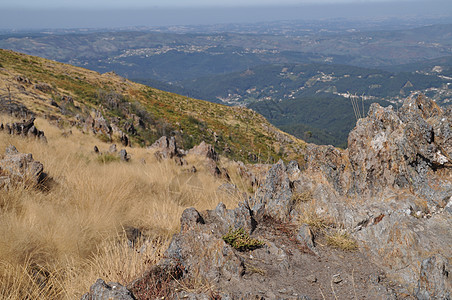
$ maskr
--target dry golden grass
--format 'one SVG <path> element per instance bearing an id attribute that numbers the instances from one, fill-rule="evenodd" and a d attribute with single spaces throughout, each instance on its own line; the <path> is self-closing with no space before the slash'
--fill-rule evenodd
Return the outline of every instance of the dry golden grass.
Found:
<path id="1" fill-rule="evenodd" d="M 44 169 L 51 179 L 49 191 L 15 188 L 0 191 L 0 299 L 79 299 L 98 278 L 125 284 L 156 262 L 167 245 L 169 238 L 178 231 L 180 215 L 186 207 L 193 206 L 199 209 L 212 209 L 221 201 L 231 208 L 238 203 L 238 198 L 215 192 L 222 182 L 204 171 L 201 163 L 192 157 L 187 159 L 190 164 L 197 164 L 198 173 L 188 173 L 171 160 L 158 163 L 150 151 L 139 148 L 127 148 L 133 159 L 127 163 L 116 161 L 101 164 L 93 150 L 95 144 L 105 153 L 110 146 L 72 127 L 72 134 L 64 138 L 61 130 L 48 124 L 45 120 L 37 119 L 37 128 L 44 131 L 48 140 L 47 144 L 33 139 L 11 136 L 0 132 L 0 154 L 11 143 L 22 153 L 32 153 L 34 158 L 44 164 Z M 147 239 L 145 246 L 140 243 L 134 248 L 130 247 L 124 232 L 125 227 L 138 228 Z M 5 118 L 0 115 L 0 122 L 5 122 Z M 141 163 L 140 159 L 146 159 L 146 164 Z"/>
<path id="2" fill-rule="evenodd" d="M 340 229 L 336 229 L 334 230 L 330 230 L 330 231 L 326 233 L 325 237 L 328 245 L 334 248 L 339 249 L 345 251 L 353 251 L 358 249 L 358 245 L 356 241 L 351 238 L 349 234 L 345 231 Z"/>
<path id="3" fill-rule="evenodd" d="M 332 219 L 321 216 L 315 211 L 315 202 L 310 195 L 308 202 L 298 201 L 298 208 L 300 212 L 297 220 L 299 224 L 307 224 L 316 236 L 323 238 L 328 246 L 345 251 L 353 251 L 358 249 L 358 244 L 337 221 Z"/>

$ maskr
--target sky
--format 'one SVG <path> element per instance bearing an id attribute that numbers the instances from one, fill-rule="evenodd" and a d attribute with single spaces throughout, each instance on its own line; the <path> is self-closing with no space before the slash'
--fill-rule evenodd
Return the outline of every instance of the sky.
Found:
<path id="1" fill-rule="evenodd" d="M 210 7 L 221 6 L 232 7 L 255 6 L 297 6 L 305 4 L 318 4 L 341 3 L 359 3 L 386 2 L 389 0 L 226 0 L 163 0 L 76 0 L 19 0 L 9 1 L 1 0 L 0 7 L 9 8 L 38 8 L 42 9 L 47 8 L 146 8 L 169 7 Z M 394 0 L 397 2 L 413 2 L 413 0 Z"/>
<path id="2" fill-rule="evenodd" d="M 452 0 L 75 0 L 0 0 L 0 30 L 20 30 L 54 28 L 114 28 L 138 26 L 202 25 L 206 24 L 254 22 L 305 19 L 352 18 L 368 18 L 416 16 L 427 16 L 431 17 L 448 15 L 452 17 Z"/>

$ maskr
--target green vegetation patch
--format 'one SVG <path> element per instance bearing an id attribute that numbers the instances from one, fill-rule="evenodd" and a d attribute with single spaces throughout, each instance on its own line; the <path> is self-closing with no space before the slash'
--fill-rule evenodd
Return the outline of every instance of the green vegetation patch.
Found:
<path id="1" fill-rule="evenodd" d="M 107 163 L 119 161 L 120 159 L 117 155 L 109 153 L 104 153 L 97 156 L 97 161 L 100 163 L 106 164 Z"/>
<path id="2" fill-rule="evenodd" d="M 265 243 L 256 239 L 250 237 L 248 233 L 247 234 L 243 228 L 239 228 L 235 230 L 230 228 L 228 233 L 222 237 L 225 242 L 230 245 L 237 250 L 242 251 L 250 251 L 258 248 L 264 245 Z"/>

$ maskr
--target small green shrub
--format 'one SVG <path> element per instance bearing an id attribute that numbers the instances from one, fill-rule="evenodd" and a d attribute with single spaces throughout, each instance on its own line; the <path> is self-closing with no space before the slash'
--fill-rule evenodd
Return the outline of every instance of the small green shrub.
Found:
<path id="1" fill-rule="evenodd" d="M 98 135 L 99 140 L 101 140 L 103 142 L 107 143 L 111 142 L 111 138 L 106 134 L 102 133 Z"/>
<path id="2" fill-rule="evenodd" d="M 256 239 L 251 238 L 248 233 L 247 234 L 243 228 L 239 228 L 235 230 L 231 228 L 230 228 L 228 233 L 222 237 L 225 242 L 230 245 L 234 248 L 240 251 L 248 251 L 256 249 L 264 245 L 265 243 Z"/>
<path id="3" fill-rule="evenodd" d="M 104 163 L 102 164 L 118 161 L 121 159 L 118 156 L 110 153 L 102 153 L 104 154 L 100 154 L 97 158 L 97 161 L 100 163 Z"/>

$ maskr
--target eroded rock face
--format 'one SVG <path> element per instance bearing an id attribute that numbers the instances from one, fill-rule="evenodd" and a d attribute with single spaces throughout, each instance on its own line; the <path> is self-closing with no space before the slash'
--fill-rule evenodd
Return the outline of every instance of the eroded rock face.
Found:
<path id="1" fill-rule="evenodd" d="M 452 138 L 451 124 L 452 120 L 451 109 L 442 109 L 432 101 L 424 97 L 407 100 L 399 111 L 395 112 L 391 106 L 384 108 L 376 104 L 372 105 L 366 118 L 358 120 L 356 127 L 351 131 L 348 141 L 348 149 L 344 151 L 330 146 L 308 145 L 306 151 L 306 169 L 310 175 L 315 174 L 322 177 L 336 193 L 352 197 L 359 195 L 370 197 L 376 196 L 389 190 L 411 190 L 419 196 L 428 198 L 430 205 L 444 207 L 451 194 L 452 186 L 450 181 Z"/>
<path id="2" fill-rule="evenodd" d="M 219 160 L 219 156 L 216 152 L 213 146 L 202 141 L 198 146 L 196 146 L 189 150 L 189 154 L 197 155 L 211 159 L 215 162 Z"/>
<path id="3" fill-rule="evenodd" d="M 26 186 L 35 186 L 42 182 L 43 166 L 40 162 L 34 160 L 31 154 L 27 154 L 19 153 L 14 146 L 10 146 L 6 149 L 4 157 L 0 161 L 0 185 L 7 187 L 13 184 L 23 184 Z"/>
<path id="4" fill-rule="evenodd" d="M 354 293 L 356 299 L 395 299 L 409 295 L 421 299 L 450 299 L 451 282 L 449 260 L 452 255 L 452 220 L 451 155 L 451 109 L 443 109 L 423 97 L 407 101 L 399 111 L 374 105 L 370 109 L 368 117 L 359 121 L 349 137 L 349 149 L 344 151 L 330 146 L 308 145 L 305 154 L 306 162 L 302 169 L 294 162 L 287 164 L 279 162 L 270 168 L 254 196 L 244 201 L 235 209 L 228 209 L 220 203 L 215 210 L 200 212 L 193 208 L 184 211 L 181 221 L 181 232 L 174 236 L 165 258 L 156 268 L 160 270 L 178 270 L 180 278 L 202 274 L 217 286 L 225 299 L 245 299 L 253 297 L 268 299 L 298 299 L 291 296 L 307 299 L 300 291 L 306 291 L 309 296 L 318 297 L 320 292 L 311 290 L 314 284 L 329 283 L 335 290 L 326 297 L 345 299 Z M 326 248 L 316 245 L 314 234 L 308 225 L 297 223 L 297 216 L 311 209 L 318 216 L 335 222 L 335 226 L 344 228 L 359 244 L 359 253 L 337 255 Z M 226 244 L 222 237 L 231 228 L 244 228 L 246 232 L 263 240 L 266 245 L 249 253 L 243 253 Z M 150 272 L 130 287 L 130 291 L 135 291 L 152 277 Z M 295 203 L 294 195 L 308 195 L 299 203 Z M 191 295 L 201 299 L 207 295 Z M 389 287 L 388 280 L 396 284 Z"/>
<path id="5" fill-rule="evenodd" d="M 442 170 L 450 170 L 451 164 L 450 140 L 451 136 L 450 129 L 452 119 L 438 106 L 434 102 L 423 97 L 406 101 L 397 114 L 391 107 L 382 108 L 377 104 L 372 104 L 367 118 L 359 120 L 357 125 L 349 137 L 349 158 L 354 180 L 353 190 L 360 194 L 364 193 L 374 195 L 387 188 L 406 189 L 412 188 L 418 194 L 441 206 L 445 205 L 442 200 L 450 194 L 452 187 L 451 183 L 441 177 Z"/>
<path id="6" fill-rule="evenodd" d="M 265 215 L 267 215 L 279 220 L 286 220 L 290 217 L 290 213 L 292 209 L 292 191 L 291 191 L 289 178 L 285 164 L 281 161 L 280 161 L 272 167 L 267 174 L 264 184 L 258 188 L 255 196 L 250 201 L 250 206 L 255 215 L 259 218 Z"/>
<path id="7" fill-rule="evenodd" d="M 441 255 L 435 255 L 422 261 L 420 273 L 419 285 L 416 292 L 416 296 L 418 300 L 437 299 L 451 299 L 452 295 L 452 275 L 448 260 Z"/>
<path id="8" fill-rule="evenodd" d="M 91 114 L 86 118 L 84 126 L 85 131 L 91 131 L 95 134 L 104 134 L 110 137 L 113 131 L 112 128 L 99 111 L 95 111 L 94 114 L 94 118 Z"/>
<path id="9" fill-rule="evenodd" d="M 177 147 L 175 137 L 169 137 L 163 136 L 148 148 L 152 149 L 156 149 L 155 155 L 159 160 L 164 159 L 169 159 L 175 157 L 180 156 L 180 153 Z"/>
<path id="10" fill-rule="evenodd" d="M 369 257 L 386 271 L 389 277 L 400 283 L 407 289 L 406 293 L 413 294 L 420 276 L 419 270 L 421 263 L 433 253 L 438 253 L 446 257 L 452 257 L 452 233 L 450 229 L 452 225 L 451 209 L 452 205 L 451 159 L 451 108 L 442 109 L 433 102 L 423 97 L 407 100 L 397 113 L 392 107 L 383 108 L 376 104 L 372 105 L 367 117 L 358 121 L 356 126 L 349 136 L 349 148 L 344 151 L 328 146 L 309 145 L 306 154 L 306 168 L 293 183 L 295 191 L 300 192 L 308 190 L 316 202 L 315 211 L 321 216 L 332 218 L 349 229 Z M 302 204 L 302 209 L 307 206 Z"/>

